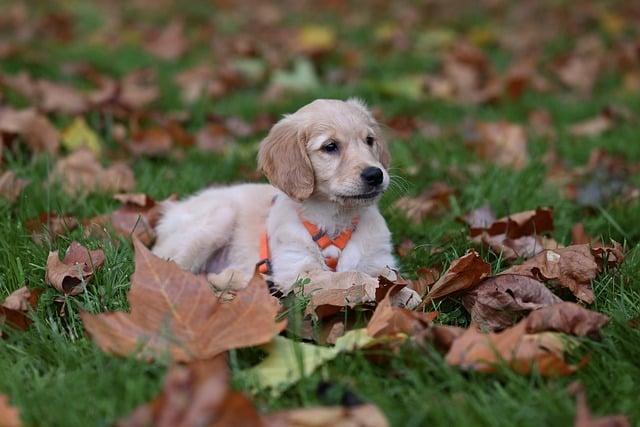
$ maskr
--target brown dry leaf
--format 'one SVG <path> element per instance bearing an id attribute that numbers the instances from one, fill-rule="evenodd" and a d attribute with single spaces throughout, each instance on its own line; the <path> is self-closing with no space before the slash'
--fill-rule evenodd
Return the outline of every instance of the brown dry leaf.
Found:
<path id="1" fill-rule="evenodd" d="M 28 312 L 36 307 L 42 290 L 38 289 L 29 289 L 23 286 L 8 296 L 0 306 L 0 325 L 5 323 L 19 330 L 26 330 L 32 322 L 31 318 L 27 316 Z M 2 333 L 0 330 L 0 337 Z"/>
<path id="2" fill-rule="evenodd" d="M 276 322 L 275 318 L 280 308 L 278 300 L 270 295 L 266 282 L 258 273 L 251 280 L 245 289 L 241 290 L 231 302 L 223 303 L 214 294 L 206 278 L 182 270 L 173 262 L 163 260 L 155 256 L 138 240 L 134 238 L 135 256 L 135 269 L 128 297 L 131 313 L 117 312 L 97 314 L 80 313 L 86 329 L 94 341 L 105 351 L 123 356 L 137 353 L 144 358 L 153 358 L 169 353 L 175 361 L 187 361 L 211 358 L 230 349 L 264 344 L 286 327 L 286 321 Z"/>
<path id="3" fill-rule="evenodd" d="M 384 415 L 379 408 L 371 404 L 361 404 L 363 405 L 339 407 L 321 407 L 285 410 L 272 413 L 265 416 L 265 427 L 388 427 L 389 423 Z"/>
<path id="4" fill-rule="evenodd" d="M 184 24 L 180 21 L 174 20 L 165 27 L 160 32 L 153 34 L 144 46 L 147 52 L 161 59 L 168 60 L 175 60 L 182 56 L 188 48 L 188 41 L 184 33 Z"/>
<path id="5" fill-rule="evenodd" d="M 21 427 L 22 423 L 20 419 L 20 414 L 19 410 L 11 405 L 8 396 L 0 393 L 0 427 Z"/>
<path id="6" fill-rule="evenodd" d="M 176 74 L 174 80 L 180 88 L 183 101 L 188 104 L 192 104 L 200 98 L 207 95 L 210 91 L 210 88 L 214 81 L 215 76 L 212 68 L 208 65 L 202 64 Z"/>
<path id="7" fill-rule="evenodd" d="M 455 190 L 447 184 L 443 182 L 434 182 L 430 187 L 417 197 L 403 197 L 397 200 L 394 204 L 395 209 L 401 211 L 411 220 L 415 223 L 419 223 L 429 216 L 434 216 L 440 214 L 448 208 L 449 204 L 449 197 L 455 194 Z"/>
<path id="8" fill-rule="evenodd" d="M 553 230 L 553 211 L 549 208 L 539 208 L 535 210 L 520 212 L 497 220 L 488 205 L 471 212 L 461 219 L 470 226 L 470 236 L 474 242 L 481 243 L 489 247 L 499 254 L 506 260 L 512 260 L 522 257 L 526 259 L 534 256 L 546 249 L 554 249 L 559 246 L 555 240 L 539 235 Z"/>
<path id="9" fill-rule="evenodd" d="M 353 426 L 387 427 L 388 423 L 381 411 L 373 405 L 361 405 L 349 407 L 325 407 L 284 410 L 264 415 L 259 414 L 253 403 L 242 394 L 232 390 L 229 384 L 230 375 L 225 356 L 219 356 L 214 358 L 182 364 L 176 364 L 171 367 L 165 379 L 161 393 L 151 401 L 139 407 L 130 415 L 117 423 L 116 427 L 143 427 L 152 425 L 159 427 L 190 427 L 196 425 L 226 427 L 314 427 Z"/>
<path id="10" fill-rule="evenodd" d="M 46 112 L 53 112 L 72 115 L 76 115 L 84 112 L 89 106 L 87 98 L 85 95 L 73 87 L 58 83 L 40 79 L 37 83 L 37 88 L 39 99 L 39 105 L 42 110 Z"/>
<path id="11" fill-rule="evenodd" d="M 508 167 L 518 170 L 522 169 L 527 165 L 529 158 L 527 150 L 527 138 L 523 127 L 517 124 L 506 122 L 502 122 L 476 123 L 470 128 L 466 138 L 467 144 L 474 148 L 477 154 L 481 157 L 499 166 Z"/>
<path id="12" fill-rule="evenodd" d="M 128 109 L 137 110 L 144 108 L 159 97 L 159 89 L 155 81 L 156 73 L 150 69 L 141 69 L 128 74 L 121 80 L 118 95 L 118 103 Z"/>
<path id="13" fill-rule="evenodd" d="M 47 242 L 55 240 L 57 237 L 62 236 L 77 227 L 79 223 L 75 217 L 65 215 L 61 216 L 55 213 L 42 212 L 38 217 L 32 218 L 26 221 L 25 226 L 27 230 L 31 235 L 31 239 L 37 244 L 41 245 Z"/>
<path id="14" fill-rule="evenodd" d="M 30 183 L 30 180 L 17 178 L 14 171 L 5 171 L 0 177 L 0 197 L 4 198 L 10 203 L 15 203 L 19 196 L 22 192 L 25 187 Z"/>
<path id="15" fill-rule="evenodd" d="M 403 334 L 411 337 L 428 328 L 431 322 L 437 316 L 436 312 L 425 313 L 392 306 L 389 293 L 378 305 L 367 326 L 367 334 L 372 337 L 376 338 L 383 337 L 394 337 L 399 334 Z"/>
<path id="16" fill-rule="evenodd" d="M 526 276 L 508 274 L 491 277 L 484 280 L 476 287 L 463 295 L 463 304 L 471 316 L 472 321 L 484 330 L 498 331 L 514 325 L 531 311 L 555 304 L 560 303 L 561 299 L 556 296 L 537 280 Z"/>
<path id="17" fill-rule="evenodd" d="M 429 289 L 436 283 L 439 278 L 441 274 L 440 270 L 435 268 L 423 267 L 416 270 L 418 278 L 410 282 L 407 286 L 416 291 L 421 297 L 425 295 Z"/>
<path id="18" fill-rule="evenodd" d="M 25 312 L 36 307 L 39 297 L 42 292 L 42 289 L 30 289 L 25 286 L 11 293 L 4 301 L 2 304 L 3 307 L 13 310 Z"/>
<path id="19" fill-rule="evenodd" d="M 567 57 L 559 59 L 554 66 L 554 70 L 557 74 L 561 82 L 572 89 L 582 94 L 590 94 L 599 75 L 601 64 L 599 58 L 595 56 L 577 55 L 574 54 Z"/>
<path id="20" fill-rule="evenodd" d="M 599 136 L 613 127 L 613 121 L 611 117 L 605 114 L 600 114 L 595 117 L 572 125 L 569 128 L 569 133 L 574 136 L 579 137 L 592 137 Z"/>
<path id="21" fill-rule="evenodd" d="M 171 367 L 165 378 L 162 392 L 151 401 L 139 407 L 130 415 L 116 423 L 116 427 L 141 427 L 145 426 L 168 427 L 188 427 L 197 425 L 208 426 L 258 426 L 262 425 L 259 415 L 251 402 L 244 396 L 230 389 L 228 382 L 230 375 L 225 356 L 221 355 L 215 358 L 192 362 L 186 365 L 176 364 Z"/>
<path id="22" fill-rule="evenodd" d="M 569 302 L 560 302 L 534 311 L 527 317 L 526 324 L 527 333 L 533 333 L 545 331 L 556 331 L 578 336 L 587 336 L 591 338 L 600 338 L 600 329 L 606 325 L 609 320 L 607 316 L 601 313 L 591 311 L 576 304 Z"/>
<path id="23" fill-rule="evenodd" d="M 306 314 L 314 314 L 321 320 L 335 315 L 346 308 L 352 308 L 358 305 L 373 304 L 382 300 L 388 293 L 395 294 L 408 284 L 398 274 L 393 282 L 381 276 L 376 279 L 361 272 L 342 272 L 338 275 L 334 274 L 313 278 L 311 284 L 304 287 L 303 292 L 310 297 L 306 310 Z"/>
<path id="24" fill-rule="evenodd" d="M 21 136 L 28 147 L 34 152 L 45 152 L 49 154 L 57 154 L 60 144 L 60 133 L 45 116 L 32 109 L 16 110 L 9 108 L 4 108 L 0 110 L 0 135 L 5 134 Z"/>
<path id="25" fill-rule="evenodd" d="M 152 245 L 156 238 L 155 227 L 161 215 L 161 209 L 162 203 L 175 199 L 174 195 L 164 201 L 159 203 L 150 197 L 144 194 L 136 193 L 138 194 L 118 194 L 113 197 L 124 204 L 107 216 L 97 218 L 93 221 L 103 225 L 110 222 L 115 232 L 127 238 L 136 237 L 147 246 Z"/>
<path id="26" fill-rule="evenodd" d="M 107 192 L 130 191 L 135 187 L 135 179 L 132 171 L 125 163 L 117 162 L 106 169 L 102 166 L 91 151 L 86 149 L 80 149 L 58 160 L 49 178 L 49 182 L 60 182 L 64 191 L 71 195 L 86 194 L 94 192 Z"/>
<path id="27" fill-rule="evenodd" d="M 627 417 L 623 415 L 612 415 L 598 418 L 594 418 L 588 406 L 586 393 L 583 385 L 578 382 L 574 382 L 569 385 L 568 389 L 569 393 L 576 396 L 576 413 L 574 421 L 574 427 L 631 427 L 631 423 Z"/>
<path id="28" fill-rule="evenodd" d="M 561 286 L 568 289 L 580 300 L 590 304 L 594 302 L 594 295 L 591 286 L 591 282 L 601 270 L 601 264 L 606 261 L 611 265 L 616 265 L 622 262 L 623 256 L 621 247 L 617 243 L 612 247 L 591 248 L 588 244 L 574 245 L 554 250 L 547 250 L 520 265 L 514 266 L 499 274 L 519 274 L 535 278 L 544 282 L 556 282 Z"/>
<path id="29" fill-rule="evenodd" d="M 174 142 L 172 136 L 166 129 L 159 127 L 154 127 L 137 132 L 132 135 L 132 140 L 126 147 L 134 154 L 138 156 L 146 155 L 147 156 L 158 156 L 166 154 L 173 148 Z"/>
<path id="30" fill-rule="evenodd" d="M 229 135 L 229 131 L 223 125 L 216 123 L 209 123 L 197 132 L 196 137 L 196 144 L 199 150 L 217 153 L 222 153 L 226 152 L 235 140 Z"/>
<path id="31" fill-rule="evenodd" d="M 436 299 L 442 298 L 459 292 L 466 291 L 478 285 L 482 279 L 490 273 L 491 269 L 490 265 L 481 259 L 478 253 L 474 251 L 470 251 L 462 257 L 452 262 L 449 268 L 431 288 L 425 297 L 421 305 L 422 306 Z"/>
<path id="32" fill-rule="evenodd" d="M 64 259 L 60 262 L 58 251 L 50 252 L 47 260 L 46 273 L 45 279 L 47 283 L 60 291 L 70 295 L 78 295 L 83 291 L 86 284 L 91 278 L 97 269 L 101 267 L 105 261 L 104 252 L 100 249 L 91 251 L 74 240 L 67 250 Z"/>
<path id="33" fill-rule="evenodd" d="M 485 372 L 493 372 L 501 362 L 505 363 L 515 371 L 522 374 L 529 374 L 535 366 L 542 376 L 552 376 L 569 375 L 575 372 L 578 367 L 566 364 L 563 357 L 565 348 L 565 342 L 560 334 L 552 333 L 526 334 L 526 318 L 516 325 L 501 332 L 485 334 L 474 328 L 469 328 L 458 338 L 454 340 L 445 358 L 446 362 L 452 365 L 471 370 Z"/>

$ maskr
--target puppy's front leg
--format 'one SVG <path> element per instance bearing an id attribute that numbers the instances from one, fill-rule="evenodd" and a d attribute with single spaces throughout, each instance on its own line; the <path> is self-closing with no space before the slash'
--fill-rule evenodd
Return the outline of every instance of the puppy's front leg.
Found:
<path id="1" fill-rule="evenodd" d="M 230 291 L 237 291 L 246 287 L 252 277 L 242 271 L 234 269 L 226 269 L 219 273 L 211 273 L 207 274 L 207 279 L 212 286 L 218 290 L 223 291 L 227 290 Z"/>

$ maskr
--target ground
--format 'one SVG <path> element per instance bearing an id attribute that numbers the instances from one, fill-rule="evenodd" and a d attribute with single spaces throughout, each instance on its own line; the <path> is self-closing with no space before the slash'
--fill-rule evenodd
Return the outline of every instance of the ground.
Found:
<path id="1" fill-rule="evenodd" d="M 342 5 L 337 1 L 320 10 L 282 4 L 281 8 L 234 6 L 234 2 L 164 2 L 160 8 L 136 1 L 115 12 L 108 4 L 73 1 L 28 10 L 19 29 L 4 21 L 3 40 L 19 46 L 0 61 L 3 76 L 26 71 L 34 77 L 69 83 L 82 90 L 91 87 L 71 71 L 73 64 L 87 63 L 101 73 L 117 78 L 142 67 L 156 70 L 160 97 L 148 109 L 164 117 L 174 114 L 191 135 L 221 117 L 238 117 L 252 124 L 266 114 L 267 125 L 242 136 L 230 135 L 229 148 L 215 153 L 190 146 L 161 156 L 128 157 L 137 181 L 135 189 L 160 200 L 174 193 L 184 196 L 208 185 L 259 179 L 254 173 L 257 143 L 277 117 L 319 97 L 344 98 L 356 95 L 366 101 L 390 129 L 393 184 L 381 202 L 396 245 L 410 238 L 416 247 L 399 261 L 406 276 L 413 277 L 418 266 L 445 266 L 474 246 L 467 238 L 467 230 L 457 217 L 488 202 L 499 216 L 543 206 L 554 207 L 555 230 L 551 235 L 562 244 L 570 244 L 572 225 L 582 222 L 588 235 L 624 243 L 627 256 L 621 268 L 601 273 L 593 284 L 597 300 L 591 308 L 611 316 L 600 341 L 584 340 L 590 361 L 573 376 L 553 379 L 519 375 L 504 369 L 495 374 L 470 373 L 447 365 L 440 354 L 408 345 L 377 365 L 358 352 L 342 355 L 276 398 L 265 392 L 253 396 L 260 410 L 338 403 L 346 391 L 378 405 L 396 426 L 443 425 L 569 425 L 573 419 L 576 405 L 566 386 L 576 379 L 585 385 L 594 414 L 623 413 L 640 426 L 639 369 L 640 328 L 630 320 L 640 316 L 640 202 L 638 197 L 610 197 L 588 207 L 567 195 L 566 188 L 550 181 L 550 145 L 569 171 L 586 164 L 595 148 L 622 156 L 628 164 L 640 163 L 640 91 L 619 62 L 604 60 L 593 88 L 578 90 L 557 80 L 550 65 L 558 57 L 571 54 L 584 37 L 596 36 L 604 46 L 589 54 L 604 57 L 628 42 L 638 50 L 638 12 L 622 2 L 585 3 L 543 2 L 551 20 L 528 2 L 460 5 L 446 3 L 427 6 Z M 39 246 L 32 240 L 24 222 L 46 211 L 89 219 L 119 206 L 110 194 L 100 192 L 78 197 L 68 195 L 60 186 L 44 184 L 56 161 L 51 155 L 34 155 L 21 145 L 3 150 L 2 168 L 32 181 L 13 204 L 0 200 L 0 297 L 24 285 L 44 289 L 31 328 L 0 340 L 0 388 L 22 412 L 25 425 L 79 426 L 109 425 L 158 393 L 167 365 L 162 361 L 151 363 L 105 355 L 84 333 L 79 311 L 124 310 L 134 256 L 128 239 L 85 238 L 80 228 Z M 552 88 L 541 92 L 528 87 L 520 96 L 499 96 L 489 102 L 468 102 L 453 95 L 437 96 L 415 81 L 439 73 L 444 52 L 457 41 L 465 40 L 482 50 L 497 75 L 502 75 L 517 54 L 505 48 L 505 40 L 523 38 L 530 32 L 545 32 L 534 40 L 539 71 L 552 82 Z M 61 294 L 45 284 L 45 266 L 49 250 L 63 250 L 75 239 L 105 251 L 107 261 L 84 293 L 55 302 Z M 528 128 L 528 162 L 521 169 L 495 164 L 466 145 L 465 126 L 488 121 L 509 121 Z M 393 205 L 399 197 L 416 195 L 437 180 L 457 189 L 444 213 L 413 223 Z M 147 34 L 178 17 L 190 41 L 186 53 L 164 60 L 143 47 Z M 83 115 L 112 153 L 120 153 L 113 124 L 124 124 L 126 128 L 162 122 L 152 114 L 131 117 L 92 110 Z M 211 88 L 195 103 L 185 103 L 173 76 L 200 63 L 210 65 L 223 93 Z M 244 67 L 264 67 L 267 75 L 238 85 L 223 72 L 244 44 L 258 47 L 258 61 L 244 61 Z M 596 116 L 608 105 L 630 112 L 604 132 L 581 136 L 571 134 L 570 125 Z M 310 58 L 318 80 L 298 75 L 299 89 L 278 91 L 274 69 L 291 70 L 296 57 Z M 468 325 L 468 316 L 456 297 L 436 303 L 440 323 Z M 553 138 L 531 132 L 529 124 L 532 110 L 549 112 Z M 0 95 L 2 105 L 29 106 L 29 101 L 7 88 Z M 296 53 L 288 42 L 300 28 L 309 30 L 311 40 Z M 500 255 L 481 247 L 480 253 L 496 273 L 506 267 Z M 235 372 L 253 356 L 245 351 L 232 351 L 230 361 Z M 50 116 L 57 129 L 64 129 L 75 115 L 54 113 Z M 639 174 L 624 177 L 628 186 L 640 185 Z M 319 383 L 331 383 L 328 393 L 318 393 Z M 511 27 L 503 25 L 520 12 L 522 16 Z M 233 385 L 246 392 L 246 384 L 237 379 Z M 103 157 L 105 165 L 123 154 Z M 20 28 L 31 35 L 19 41 Z"/>

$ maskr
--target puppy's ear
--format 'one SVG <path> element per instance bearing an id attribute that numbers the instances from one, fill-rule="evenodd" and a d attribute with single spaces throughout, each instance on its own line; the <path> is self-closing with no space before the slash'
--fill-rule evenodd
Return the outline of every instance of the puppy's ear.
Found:
<path id="1" fill-rule="evenodd" d="M 386 140 L 386 136 L 375 119 L 364 101 L 358 98 L 348 98 L 347 103 L 356 108 L 365 118 L 374 129 L 376 133 L 377 148 L 379 160 L 385 169 L 388 169 L 390 164 L 390 154 Z"/>
<path id="2" fill-rule="evenodd" d="M 273 126 L 266 138 L 261 142 L 258 155 L 258 169 L 266 176 L 270 183 L 281 190 L 293 199 L 300 201 L 307 199 L 313 192 L 315 181 L 312 165 L 306 150 L 306 133 L 291 115 L 283 119 Z"/>

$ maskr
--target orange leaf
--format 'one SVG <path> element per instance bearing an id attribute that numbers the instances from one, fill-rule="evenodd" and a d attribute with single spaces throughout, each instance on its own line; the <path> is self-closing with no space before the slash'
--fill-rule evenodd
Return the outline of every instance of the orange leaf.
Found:
<path id="1" fill-rule="evenodd" d="M 177 361 L 186 361 L 210 358 L 230 349 L 264 344 L 285 328 L 286 321 L 276 322 L 275 317 L 280 307 L 278 300 L 270 295 L 266 283 L 259 275 L 255 275 L 245 289 L 241 290 L 231 302 L 223 303 L 214 294 L 205 278 L 180 269 L 174 262 L 163 260 L 153 255 L 139 240 L 134 239 L 136 267 L 128 297 L 131 308 L 131 313 L 117 312 L 92 315 L 85 312 L 80 314 L 86 329 L 92 338 L 103 350 L 123 356 L 132 354 L 139 350 L 142 357 L 151 358 L 168 353 Z"/>

